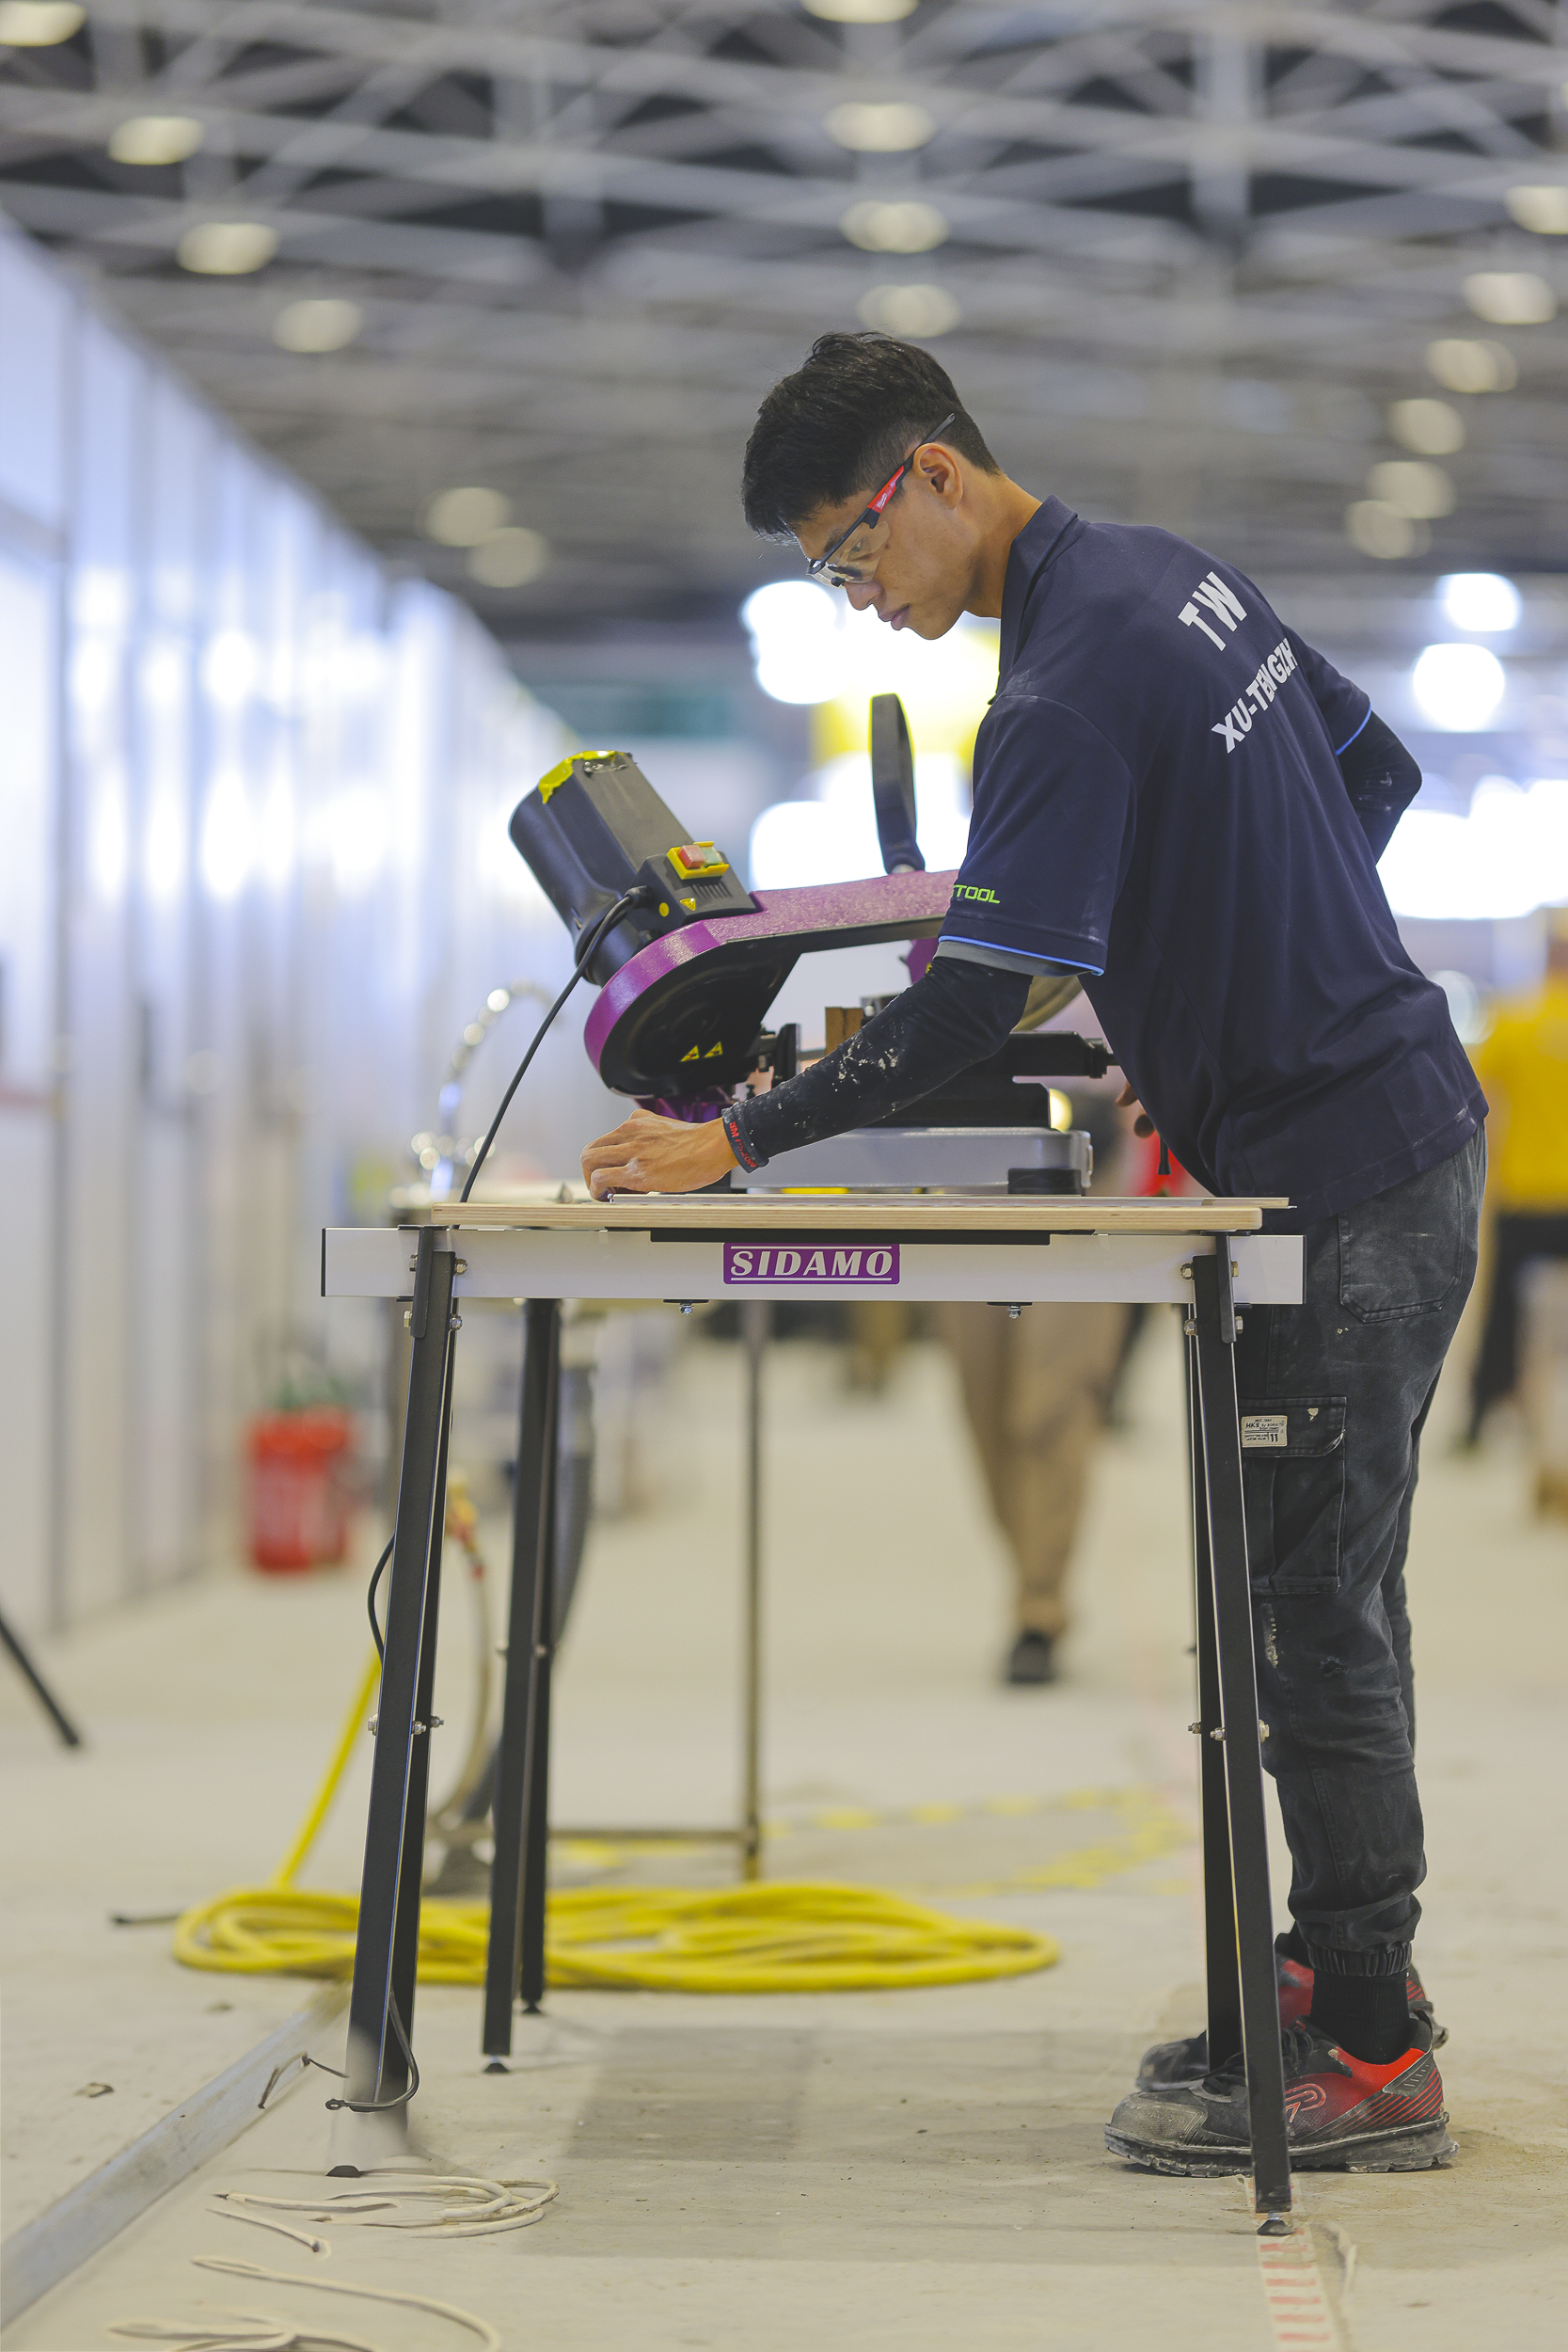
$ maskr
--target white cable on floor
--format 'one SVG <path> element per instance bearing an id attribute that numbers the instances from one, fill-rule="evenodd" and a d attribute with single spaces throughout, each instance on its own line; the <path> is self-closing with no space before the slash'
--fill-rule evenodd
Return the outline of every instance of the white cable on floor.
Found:
<path id="1" fill-rule="evenodd" d="M 499 2182 L 469 2176 L 399 2176 L 385 2185 L 308 2199 L 282 2199 L 244 2191 L 216 2192 L 225 2208 L 258 2206 L 272 2212 L 303 2214 L 323 2222 L 365 2220 L 365 2226 L 400 2229 L 440 2237 L 467 2236 L 531 2226 L 559 2193 L 555 2182 Z M 404 2215 L 398 2210 L 405 2201 L 435 2197 L 456 2201 L 432 2217 L 417 2212 Z"/>
<path id="2" fill-rule="evenodd" d="M 273 2283 L 285 2283 L 427 2311 L 446 2318 L 479 2337 L 489 2352 L 501 2352 L 501 2339 L 494 2328 L 486 2321 L 444 2301 L 402 2291 L 349 2284 L 310 2274 L 282 2273 L 255 2265 L 214 2257 L 193 2257 L 194 2266 Z"/>
<path id="3" fill-rule="evenodd" d="M 467 2237 L 530 2226 L 559 2193 L 554 2181 L 499 2182 L 470 2176 L 396 2176 L 381 2185 L 304 2199 L 284 2199 L 240 2191 L 216 2191 L 218 2217 L 277 2232 L 325 2257 L 332 2252 L 329 2242 L 244 2208 L 250 2205 L 332 2221 L 363 2221 L 368 2227 L 395 2228 L 436 2238 Z M 110 2333 L 186 2347 L 184 2352 L 307 2352 L 307 2347 L 330 2346 L 337 2352 L 380 2352 L 380 2347 L 272 2315 L 222 2307 L 238 2327 L 218 2320 L 192 2323 L 137 2320 L 111 2324 Z M 392 2290 L 356 2286 L 309 2274 L 282 2273 L 247 2263 L 211 2257 L 192 2257 L 194 2266 L 272 2282 L 294 2284 L 421 2309 L 450 2319 L 480 2338 L 488 2352 L 500 2352 L 500 2338 L 487 2321 L 435 2298 Z M 411 2201 L 434 2197 L 448 2201 L 435 2216 L 400 2210 Z"/>
<path id="4" fill-rule="evenodd" d="M 321 2346 L 333 2347 L 333 2352 L 382 2352 L 382 2348 L 362 2340 L 325 2331 L 307 2323 L 300 2325 L 267 2314 L 247 2313 L 233 2307 L 222 2307 L 240 2327 L 210 2320 L 193 2328 L 182 2323 L 150 2320 L 111 2323 L 109 2331 L 118 2335 L 184 2347 L 184 2352 L 317 2352 Z"/>
<path id="5" fill-rule="evenodd" d="M 331 2251 L 325 2240 L 277 2221 L 234 2210 L 230 2201 L 224 2201 L 216 2217 L 224 2217 L 280 2234 L 300 2245 L 311 2253 L 325 2256 Z M 218 2192 L 221 2200 L 225 2193 Z"/>

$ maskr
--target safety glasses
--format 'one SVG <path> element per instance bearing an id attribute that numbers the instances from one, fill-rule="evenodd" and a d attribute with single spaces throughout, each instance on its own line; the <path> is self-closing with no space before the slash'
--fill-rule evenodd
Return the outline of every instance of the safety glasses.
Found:
<path id="1" fill-rule="evenodd" d="M 956 412 L 950 412 L 910 453 L 904 462 L 843 533 L 817 558 L 807 563 L 810 576 L 823 579 L 829 584 L 839 588 L 863 581 L 885 548 L 892 529 L 885 511 L 921 451 L 955 421 Z"/>

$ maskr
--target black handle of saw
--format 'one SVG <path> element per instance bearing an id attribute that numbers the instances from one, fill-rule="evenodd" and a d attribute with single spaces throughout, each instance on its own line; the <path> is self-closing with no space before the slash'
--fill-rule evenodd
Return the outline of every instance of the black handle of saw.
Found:
<path id="1" fill-rule="evenodd" d="M 926 862 L 917 843 L 913 754 L 907 718 L 899 696 L 886 692 L 870 698 L 869 745 L 875 813 L 884 872 L 926 871 Z"/>

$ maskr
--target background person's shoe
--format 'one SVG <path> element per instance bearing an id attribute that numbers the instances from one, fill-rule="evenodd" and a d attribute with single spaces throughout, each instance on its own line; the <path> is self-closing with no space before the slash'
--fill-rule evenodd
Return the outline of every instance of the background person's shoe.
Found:
<path id="1" fill-rule="evenodd" d="M 1005 1664 L 1004 1678 L 1007 1684 L 1020 1686 L 1047 1684 L 1057 1678 L 1053 1637 L 1037 1630 L 1025 1629 L 1018 1634 Z"/>
<path id="2" fill-rule="evenodd" d="M 1136 2078 L 1141 2089 L 1202 2081 L 1210 2066 L 1206 2031 L 1149 2047 L 1141 2058 Z M 1279 1950 L 1276 1941 L 1275 1970 L 1281 2028 L 1304 2023 L 1310 2010 L 1315 1971 Z M 1407 1977 L 1407 1994 L 1413 2026 L 1418 2023 L 1428 2030 L 1433 2049 L 1444 2045 L 1449 2030 L 1435 2023 L 1432 2003 L 1413 1965 Z"/>
<path id="3" fill-rule="evenodd" d="M 1457 2150 L 1448 2133 L 1441 2081 L 1425 2025 L 1413 2021 L 1413 2046 L 1392 2063 L 1378 2065 L 1355 2058 L 1305 2024 L 1287 2028 L 1282 2035 L 1290 2162 L 1293 2169 L 1413 2170 L 1446 2165 Z M 1137 2089 L 1119 2103 L 1104 2136 L 1110 2153 L 1155 2172 L 1191 2176 L 1245 2172 L 1252 2165 L 1245 2084 L 1240 2061 L 1198 2082 Z"/>

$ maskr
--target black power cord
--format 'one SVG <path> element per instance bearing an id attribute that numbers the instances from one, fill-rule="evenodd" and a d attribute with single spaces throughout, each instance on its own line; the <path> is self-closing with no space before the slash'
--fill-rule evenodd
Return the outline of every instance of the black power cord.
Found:
<path id="1" fill-rule="evenodd" d="M 547 1010 L 502 1097 L 497 1113 L 475 1156 L 459 1197 L 460 1202 L 467 1202 L 504 1116 L 545 1036 L 579 980 L 600 942 L 620 919 L 634 907 L 657 902 L 659 894 L 652 885 L 641 884 L 625 893 L 610 906 L 578 946 L 571 977 Z"/>

